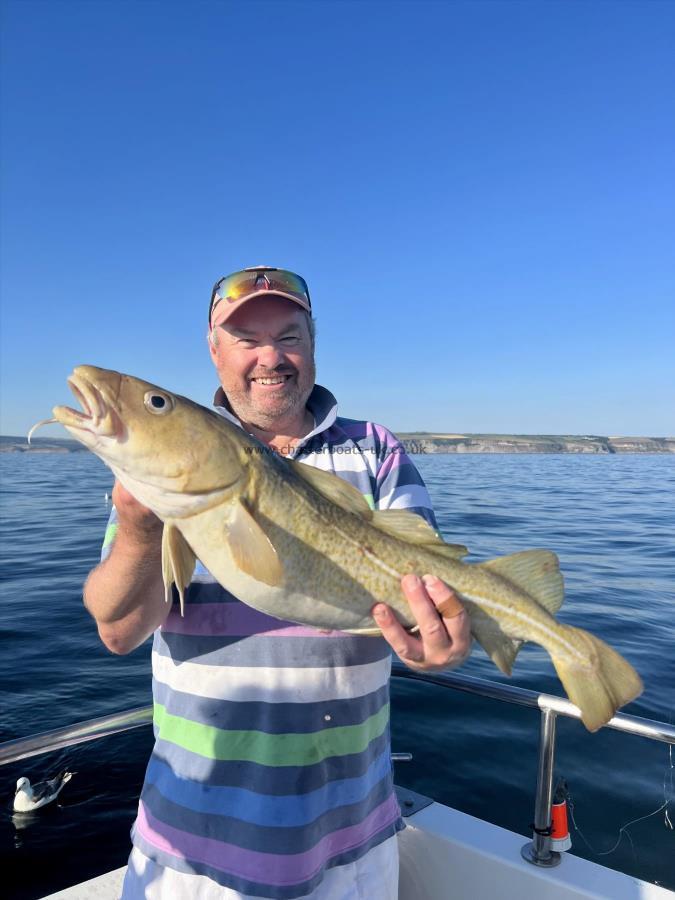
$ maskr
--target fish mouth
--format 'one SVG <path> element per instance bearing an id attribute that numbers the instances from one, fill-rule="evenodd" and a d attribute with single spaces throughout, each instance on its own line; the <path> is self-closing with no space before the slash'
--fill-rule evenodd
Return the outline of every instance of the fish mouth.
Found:
<path id="1" fill-rule="evenodd" d="M 68 384 L 75 398 L 81 405 L 81 411 L 67 406 L 58 406 L 53 409 L 54 419 L 67 428 L 78 432 L 78 438 L 84 440 L 83 432 L 88 433 L 95 438 L 109 438 L 120 440 L 126 436 L 126 430 L 108 388 L 113 387 L 112 394 L 117 397 L 121 380 L 119 373 L 110 373 L 116 376 L 114 385 L 101 386 L 85 374 L 91 367 L 81 366 L 76 369 L 68 379 Z"/>

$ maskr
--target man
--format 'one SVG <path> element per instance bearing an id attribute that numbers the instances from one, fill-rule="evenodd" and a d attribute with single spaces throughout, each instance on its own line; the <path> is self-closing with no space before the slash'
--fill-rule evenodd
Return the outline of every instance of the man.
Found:
<path id="1" fill-rule="evenodd" d="M 388 714 L 389 646 L 381 639 L 306 628 L 277 620 L 245 606 L 221 587 L 199 563 L 186 594 L 185 617 L 165 603 L 161 572 L 161 522 L 117 484 L 113 493 L 115 509 L 108 533 L 115 537 L 85 585 L 85 604 L 97 622 L 101 639 L 112 652 L 129 653 L 153 632 L 153 686 L 156 740 L 139 805 L 123 898 L 233 898 L 250 897 L 390 900 L 397 895 L 398 861 L 395 834 L 402 826 L 391 779 Z M 216 409 L 276 452 L 335 473 L 357 487 L 374 508 L 408 508 L 435 524 L 431 504 L 421 478 L 395 438 L 381 426 L 338 417 L 334 396 L 315 383 L 314 331 L 308 287 L 301 277 L 284 270 L 258 266 L 221 279 L 213 290 L 209 312 L 208 345 L 221 385 L 215 396 Z M 419 635 L 407 634 L 385 604 L 377 604 L 372 613 L 388 644 L 413 669 L 447 668 L 464 660 L 470 649 L 469 619 L 449 588 L 435 577 L 407 575 L 401 585 L 419 624 Z"/>

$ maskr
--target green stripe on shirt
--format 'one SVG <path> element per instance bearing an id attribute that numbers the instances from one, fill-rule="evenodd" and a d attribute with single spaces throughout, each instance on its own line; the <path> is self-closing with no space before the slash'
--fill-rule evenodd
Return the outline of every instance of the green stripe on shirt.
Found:
<path id="1" fill-rule="evenodd" d="M 113 543 L 118 529 L 118 523 L 115 522 L 108 525 L 104 537 L 103 545 L 102 549 L 106 549 L 109 545 Z"/>
<path id="2" fill-rule="evenodd" d="M 338 726 L 308 733 L 270 733 L 252 730 L 225 730 L 195 722 L 169 713 L 162 704 L 154 704 L 154 722 L 158 729 L 158 738 L 175 744 L 189 751 L 211 759 L 222 761 L 246 761 L 272 767 L 313 765 L 327 758 L 363 752 L 371 741 L 383 733 L 387 726 L 389 718 L 389 704 L 385 704 L 379 711 L 358 725 Z"/>

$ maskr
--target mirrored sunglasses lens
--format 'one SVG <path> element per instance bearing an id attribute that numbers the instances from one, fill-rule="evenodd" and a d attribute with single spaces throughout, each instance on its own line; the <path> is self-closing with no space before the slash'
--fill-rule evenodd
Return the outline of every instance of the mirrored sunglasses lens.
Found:
<path id="1" fill-rule="evenodd" d="M 231 301 L 237 301 L 254 290 L 256 281 L 256 273 L 240 272 L 224 278 L 219 284 L 216 290 L 216 298 L 227 299 Z"/>
<path id="2" fill-rule="evenodd" d="M 235 302 L 256 291 L 262 289 L 275 290 L 295 295 L 309 304 L 310 300 L 307 285 L 303 278 L 287 270 L 255 270 L 235 273 L 224 278 L 219 282 L 214 291 L 212 301 L 212 309 L 217 305 L 219 301 L 225 299 L 231 302 Z"/>
<path id="3" fill-rule="evenodd" d="M 298 295 L 309 302 L 309 296 L 307 286 L 303 278 L 291 272 L 284 271 L 266 272 L 269 284 L 271 290 L 280 290 L 289 293 Z"/>

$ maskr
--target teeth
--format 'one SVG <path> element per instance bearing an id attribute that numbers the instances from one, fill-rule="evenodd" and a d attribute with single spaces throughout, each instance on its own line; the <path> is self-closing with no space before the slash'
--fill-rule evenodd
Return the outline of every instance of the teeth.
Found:
<path id="1" fill-rule="evenodd" d="M 274 378 L 257 378 L 253 379 L 256 383 L 265 385 L 278 384 L 284 383 L 286 381 L 286 377 L 276 377 Z"/>

